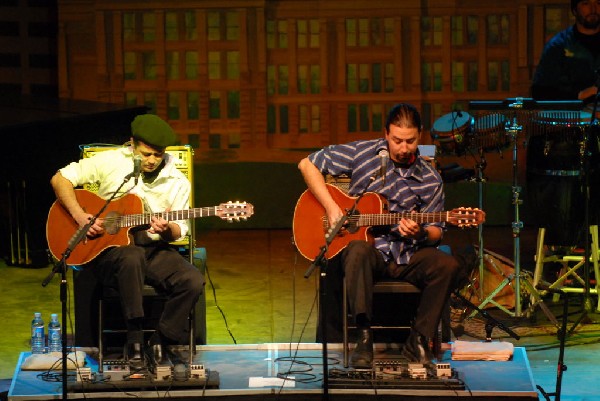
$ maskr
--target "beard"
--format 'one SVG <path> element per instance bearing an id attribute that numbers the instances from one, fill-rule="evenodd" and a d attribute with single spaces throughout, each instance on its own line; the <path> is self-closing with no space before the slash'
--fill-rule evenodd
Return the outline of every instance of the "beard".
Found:
<path id="1" fill-rule="evenodd" d="M 589 15 L 585 17 L 578 14 L 576 17 L 577 22 L 585 28 L 588 29 L 593 29 L 591 30 L 598 29 L 600 26 L 600 16 L 597 14 L 589 14 Z"/>

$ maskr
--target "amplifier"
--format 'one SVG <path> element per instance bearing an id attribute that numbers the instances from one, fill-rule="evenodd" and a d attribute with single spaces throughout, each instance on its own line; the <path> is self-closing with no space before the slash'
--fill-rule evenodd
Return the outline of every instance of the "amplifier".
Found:
<path id="1" fill-rule="evenodd" d="M 187 171 L 193 168 L 193 154 L 194 156 L 193 148 L 189 145 L 183 145 L 179 146 L 170 146 L 165 149 L 166 153 L 170 155 L 174 158 L 176 167 L 187 175 Z M 121 146 L 117 145 L 96 146 L 90 145 L 83 145 L 81 149 L 81 158 L 88 158 L 94 156 L 94 155 L 103 151 L 121 148 L 127 146 L 125 145 Z"/>
<path id="2" fill-rule="evenodd" d="M 193 148 L 189 145 L 182 145 L 180 146 L 170 146 L 165 149 L 165 152 L 171 156 L 175 160 L 175 165 L 186 177 L 193 185 L 193 154 L 194 156 Z M 81 148 L 81 158 L 89 158 L 101 152 L 108 150 L 116 149 L 127 146 L 127 144 L 123 145 L 105 145 L 101 146 L 97 145 L 83 145 Z M 97 184 L 88 184 L 83 187 L 89 191 L 96 192 L 98 188 Z M 193 204 L 193 199 L 191 199 L 191 203 Z"/>

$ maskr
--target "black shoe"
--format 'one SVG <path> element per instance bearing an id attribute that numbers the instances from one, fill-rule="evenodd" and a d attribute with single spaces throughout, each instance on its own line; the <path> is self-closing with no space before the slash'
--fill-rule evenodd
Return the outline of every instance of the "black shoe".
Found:
<path id="1" fill-rule="evenodd" d="M 159 366 L 173 366 L 168 354 L 168 350 L 167 347 L 160 344 L 154 344 L 147 347 L 147 354 L 149 364 L 154 367 Z"/>
<path id="2" fill-rule="evenodd" d="M 350 366 L 357 369 L 371 369 L 373 364 L 373 358 L 374 354 L 373 347 L 373 340 L 372 333 L 371 329 L 359 329 L 359 337 L 350 359 Z"/>
<path id="3" fill-rule="evenodd" d="M 401 353 L 409 362 L 420 363 L 426 366 L 433 366 L 434 356 L 429 346 L 429 340 L 424 336 L 414 330 L 412 330 L 404 345 Z"/>
<path id="4" fill-rule="evenodd" d="M 127 343 L 124 348 L 124 357 L 130 366 L 135 369 L 142 369 L 145 365 L 145 361 L 144 356 L 143 347 L 141 343 Z"/>

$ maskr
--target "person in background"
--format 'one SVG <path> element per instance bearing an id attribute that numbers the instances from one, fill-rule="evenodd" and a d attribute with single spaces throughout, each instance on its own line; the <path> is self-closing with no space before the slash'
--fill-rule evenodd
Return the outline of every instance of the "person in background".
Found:
<path id="1" fill-rule="evenodd" d="M 581 100 L 586 104 L 592 104 L 598 91 L 600 72 L 600 0 L 571 0 L 571 10 L 575 18 L 575 24 L 558 33 L 548 41 L 544 48 L 534 75 L 531 88 L 531 96 L 537 100 Z"/>
<path id="2" fill-rule="evenodd" d="M 415 320 L 402 351 L 403 356 L 410 361 L 430 365 L 434 358 L 430 344 L 450 295 L 469 274 L 469 270 L 476 265 L 477 257 L 473 251 L 469 260 L 452 256 L 437 249 L 444 231 L 443 223 L 418 223 L 408 218 L 399 218 L 396 225 L 373 227 L 374 244 L 360 240 L 351 241 L 340 253 L 330 260 L 327 267 L 327 279 L 346 280 L 349 307 L 359 331 L 358 340 L 350 359 L 350 365 L 355 368 L 371 368 L 373 361 L 373 336 L 371 326 L 374 281 L 386 278 L 408 281 L 421 289 L 422 293 Z M 377 192 L 387 199 L 391 214 L 409 211 L 426 212 L 440 212 L 444 206 L 444 192 L 441 177 L 431 164 L 420 157 L 418 147 L 421 137 L 422 126 L 420 115 L 414 106 L 407 104 L 398 104 L 391 109 L 386 121 L 384 138 L 327 146 L 300 161 L 299 168 L 309 189 L 322 206 L 332 228 L 345 213 L 333 199 L 325 183 L 324 175 L 340 176 L 344 174 L 351 178 L 349 194 L 355 196 L 368 192 Z M 336 303 L 336 309 L 341 311 L 340 300 L 327 299 L 326 303 Z M 382 163 L 380 155 L 389 155 L 390 163 Z M 403 305 L 389 305 L 390 308 L 402 309 Z"/>
<path id="3" fill-rule="evenodd" d="M 133 368 L 145 367 L 146 355 L 152 365 L 171 365 L 167 349 L 170 345 L 186 343 L 189 339 L 188 316 L 203 290 L 204 278 L 201 272 L 184 258 L 168 243 L 186 236 L 190 227 L 186 220 L 168 221 L 161 217 L 153 216 L 150 225 L 132 228 L 130 232 L 134 241 L 129 245 L 109 248 L 96 257 L 90 264 L 98 281 L 119 289 L 122 311 L 126 319 L 127 333 L 127 343 L 124 349 L 124 357 Z M 131 179 L 125 183 L 116 198 L 131 192 L 141 198 L 146 212 L 152 213 L 188 209 L 191 190 L 190 181 L 175 167 L 175 161 L 165 150 L 167 146 L 174 145 L 178 139 L 171 127 L 156 115 L 147 114 L 136 116 L 131 125 L 131 146 L 101 152 L 90 158 L 85 158 L 61 168 L 51 179 L 51 184 L 58 200 L 81 228 L 89 223 L 96 210 L 89 210 L 77 200 L 74 188 L 89 183 L 99 183 L 98 195 L 104 199 L 110 198 L 134 167 L 134 159 L 140 160 L 140 179 Z M 143 332 L 144 311 L 142 301 L 142 291 L 145 283 L 152 285 L 160 292 L 168 296 L 156 330 L 145 348 Z M 86 241 L 105 235 L 105 229 L 101 218 L 88 228 Z"/>

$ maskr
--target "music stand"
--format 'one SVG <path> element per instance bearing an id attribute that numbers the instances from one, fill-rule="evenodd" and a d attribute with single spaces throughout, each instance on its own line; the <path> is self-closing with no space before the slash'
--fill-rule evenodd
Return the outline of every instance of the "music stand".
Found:
<path id="1" fill-rule="evenodd" d="M 531 295 L 536 297 L 543 311 L 554 324 L 558 326 L 558 322 L 543 303 L 540 293 L 536 290 L 526 277 L 522 277 L 520 259 L 520 234 L 523 224 L 520 220 L 519 208 L 522 203 L 520 198 L 521 188 L 518 183 L 518 153 L 517 136 L 523 130 L 518 121 L 517 111 L 522 110 L 581 110 L 583 105 L 582 101 L 539 101 L 529 98 L 516 97 L 498 101 L 469 101 L 469 108 L 473 110 L 498 110 L 513 113 L 512 117 L 506 122 L 505 130 L 513 142 L 512 154 L 513 158 L 512 171 L 512 200 L 514 211 L 514 220 L 512 224 L 514 267 L 515 271 L 514 275 L 507 276 L 480 304 L 480 308 L 488 303 L 492 303 L 508 314 L 514 317 L 523 317 L 521 301 L 521 279 Z M 493 299 L 496 294 L 513 281 L 514 279 L 515 302 L 514 313 L 498 304 Z"/>

